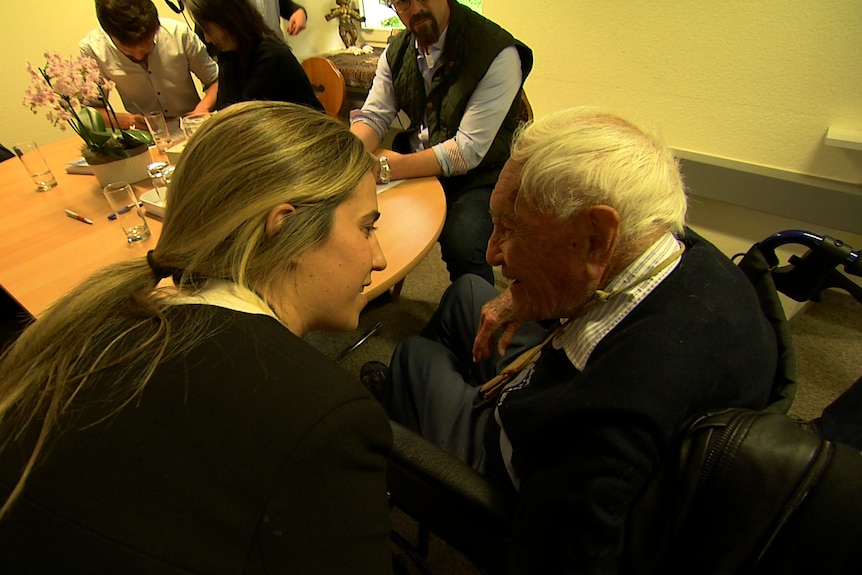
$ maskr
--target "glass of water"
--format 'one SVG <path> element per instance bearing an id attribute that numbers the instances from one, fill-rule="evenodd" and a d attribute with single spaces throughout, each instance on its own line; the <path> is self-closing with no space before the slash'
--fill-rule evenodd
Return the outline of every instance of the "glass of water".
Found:
<path id="1" fill-rule="evenodd" d="M 170 147 L 172 143 L 172 138 L 165 118 L 162 112 L 156 111 L 144 115 L 147 126 L 159 151 L 164 153 L 166 149 Z"/>
<path id="2" fill-rule="evenodd" d="M 13 149 L 15 154 L 19 159 L 36 185 L 38 191 L 46 191 L 56 186 L 57 182 L 51 170 L 48 166 L 36 143 L 32 141 L 28 141 L 14 144 Z"/>
<path id="3" fill-rule="evenodd" d="M 191 136 L 196 131 L 197 131 L 204 122 L 211 117 L 212 113 L 199 113 L 197 114 L 191 114 L 180 118 L 180 127 L 187 138 Z"/>
<path id="4" fill-rule="evenodd" d="M 146 240 L 152 235 L 140 204 L 131 185 L 126 182 L 113 182 L 104 187 L 103 193 L 118 222 L 122 228 L 128 243 L 134 243 Z"/>

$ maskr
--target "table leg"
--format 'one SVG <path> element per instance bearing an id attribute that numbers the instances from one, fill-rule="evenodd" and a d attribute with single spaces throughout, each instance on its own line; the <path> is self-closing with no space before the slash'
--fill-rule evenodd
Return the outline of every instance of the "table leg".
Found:
<path id="1" fill-rule="evenodd" d="M 404 282 L 404 279 L 401 279 L 394 285 L 392 291 L 391 295 L 391 299 L 393 303 L 397 303 L 400 297 L 400 294 L 402 290 Z"/>

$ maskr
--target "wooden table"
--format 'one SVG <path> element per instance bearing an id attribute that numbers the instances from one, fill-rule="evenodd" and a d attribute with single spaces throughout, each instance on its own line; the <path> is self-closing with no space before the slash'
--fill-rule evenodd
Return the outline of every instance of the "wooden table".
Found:
<path id="1" fill-rule="evenodd" d="M 39 147 L 59 182 L 56 187 L 46 192 L 38 192 L 20 162 L 15 157 L 0 164 L 0 196 L 3 206 L 0 212 L 0 286 L 34 317 L 38 317 L 55 301 L 87 277 L 105 265 L 125 259 L 145 256 L 147 251 L 155 247 L 161 232 L 161 221 L 152 217 L 148 218 L 153 237 L 138 244 L 128 245 L 119 224 L 106 218 L 110 211 L 95 176 L 65 174 L 65 163 L 80 156 L 80 140 L 76 137 Z M 388 262 L 387 270 L 372 273 L 372 284 L 366 291 L 370 300 L 393 288 L 397 291 L 404 278 L 429 252 L 439 236 L 445 217 L 445 198 L 436 178 L 424 178 L 404 182 L 378 194 L 380 214 L 377 235 Z M 89 225 L 65 216 L 64 209 L 69 209 L 91 219 L 95 224 Z M 139 194 L 150 189 L 146 180 L 135 186 Z"/>

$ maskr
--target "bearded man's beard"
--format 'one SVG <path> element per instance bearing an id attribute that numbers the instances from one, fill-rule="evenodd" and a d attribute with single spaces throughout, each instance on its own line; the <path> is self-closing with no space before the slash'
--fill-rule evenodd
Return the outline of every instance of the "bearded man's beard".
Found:
<path id="1" fill-rule="evenodd" d="M 427 47 L 438 41 L 440 36 L 440 30 L 438 25 L 432 14 L 428 11 L 423 10 L 417 13 L 411 18 L 409 28 L 416 38 L 420 45 Z"/>

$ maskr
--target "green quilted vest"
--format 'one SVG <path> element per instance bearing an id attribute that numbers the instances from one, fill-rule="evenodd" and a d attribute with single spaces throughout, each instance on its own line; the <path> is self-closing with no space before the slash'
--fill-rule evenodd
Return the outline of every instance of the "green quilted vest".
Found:
<path id="1" fill-rule="evenodd" d="M 408 30 L 396 36 L 387 48 L 387 59 L 393 75 L 395 92 L 402 110 L 410 117 L 411 130 L 421 126 L 426 113 L 431 145 L 435 145 L 455 136 L 470 97 L 494 60 L 503 49 L 513 45 L 518 49 L 522 68 L 521 86 L 531 70 L 533 62 L 532 51 L 496 24 L 456 2 L 450 2 L 451 14 L 442 59 L 443 64 L 436 72 L 427 96 L 417 61 L 417 51 L 413 34 Z M 499 173 L 509 156 L 512 137 L 517 126 L 522 104 L 520 96 L 515 98 L 490 148 L 479 166 L 460 176 L 439 178 L 447 194 L 462 190 L 496 183 Z"/>

